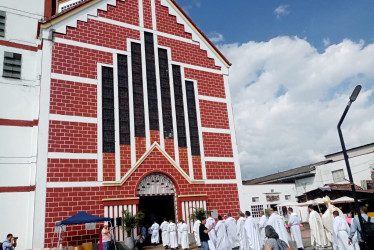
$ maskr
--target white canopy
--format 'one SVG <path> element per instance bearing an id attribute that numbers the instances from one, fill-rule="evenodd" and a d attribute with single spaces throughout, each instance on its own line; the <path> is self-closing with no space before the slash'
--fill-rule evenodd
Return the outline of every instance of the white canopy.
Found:
<path id="1" fill-rule="evenodd" d="M 275 206 L 280 207 L 286 206 L 284 207 L 296 206 L 300 206 L 300 203 L 293 201 L 286 201 L 281 203 L 280 203 Z"/>
<path id="2" fill-rule="evenodd" d="M 333 200 L 331 200 L 332 205 L 333 204 L 342 203 L 353 203 L 354 201 L 354 199 L 346 196 L 344 196 L 337 199 Z"/>

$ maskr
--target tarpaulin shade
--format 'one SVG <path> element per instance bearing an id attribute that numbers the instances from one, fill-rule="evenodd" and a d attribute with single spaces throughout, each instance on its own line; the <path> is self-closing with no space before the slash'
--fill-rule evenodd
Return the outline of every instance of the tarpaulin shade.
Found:
<path id="1" fill-rule="evenodd" d="M 90 223 L 108 221 L 110 221 L 110 218 L 104 217 L 95 216 L 87 213 L 83 211 L 80 212 L 62 221 L 56 222 L 56 226 L 67 225 L 77 224 Z"/>

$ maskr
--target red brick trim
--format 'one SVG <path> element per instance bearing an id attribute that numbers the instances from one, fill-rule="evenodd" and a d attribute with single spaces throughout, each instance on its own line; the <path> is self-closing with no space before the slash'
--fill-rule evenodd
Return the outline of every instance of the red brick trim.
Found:
<path id="1" fill-rule="evenodd" d="M 33 186 L 21 186 L 5 187 L 0 187 L 0 193 L 17 192 L 30 192 L 35 191 L 35 185 Z"/>
<path id="2" fill-rule="evenodd" d="M 31 46 L 17 43 L 7 41 L 3 40 L 0 40 L 0 45 L 16 48 L 32 51 L 36 52 L 38 49 L 38 47 Z"/>
<path id="3" fill-rule="evenodd" d="M 29 127 L 38 126 L 38 120 L 26 121 L 28 120 L 16 120 L 4 119 L 0 119 L 0 126 L 14 126 L 25 127 Z"/>
<path id="4" fill-rule="evenodd" d="M 123 205 L 128 205 L 139 204 L 139 199 L 134 198 L 134 199 L 115 200 L 104 200 L 103 202 L 104 206 L 108 206 Z"/>
<path id="5" fill-rule="evenodd" d="M 192 201 L 203 200 L 207 200 L 207 196 L 205 195 L 199 195 L 197 196 L 192 196 L 178 197 L 178 201 L 182 202 L 183 201 Z"/>

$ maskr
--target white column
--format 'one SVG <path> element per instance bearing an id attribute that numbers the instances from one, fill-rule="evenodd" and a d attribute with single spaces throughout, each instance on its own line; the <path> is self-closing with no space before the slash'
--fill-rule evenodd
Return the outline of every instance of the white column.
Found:
<path id="1" fill-rule="evenodd" d="M 116 181 L 120 180 L 121 176 L 120 171 L 120 141 L 119 120 L 119 108 L 118 87 L 118 58 L 116 53 L 114 53 L 113 56 L 113 78 L 114 98 L 114 115 L 115 143 L 115 179 Z"/>

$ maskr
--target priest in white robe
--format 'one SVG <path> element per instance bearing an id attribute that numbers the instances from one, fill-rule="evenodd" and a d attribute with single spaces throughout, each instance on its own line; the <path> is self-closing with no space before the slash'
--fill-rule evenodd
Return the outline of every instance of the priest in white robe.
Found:
<path id="1" fill-rule="evenodd" d="M 231 213 L 229 213 L 227 214 L 227 218 L 225 221 L 226 226 L 227 230 L 229 245 L 229 249 L 232 249 L 239 246 L 239 240 L 237 230 L 236 220 L 233 218 Z"/>
<path id="2" fill-rule="evenodd" d="M 268 219 L 264 213 L 264 211 L 260 211 L 260 215 L 261 217 L 258 224 L 259 229 L 260 243 L 260 244 L 261 249 L 264 245 L 265 237 L 265 228 L 267 224 L 268 220 Z"/>
<path id="3" fill-rule="evenodd" d="M 222 217 L 222 216 L 219 215 L 218 217 L 218 221 L 215 227 L 216 235 L 216 250 L 227 250 L 231 249 L 230 246 L 230 244 L 228 238 L 226 226 L 225 222 Z"/>
<path id="4" fill-rule="evenodd" d="M 331 204 L 330 198 L 327 196 L 325 196 L 324 199 L 323 199 L 327 209 L 322 216 L 322 222 L 324 226 L 326 235 L 329 242 L 334 245 L 333 230 L 333 219 L 334 221 L 333 213 L 334 211 L 338 211 L 339 212 L 339 216 L 343 217 L 344 216 L 340 209 Z"/>
<path id="5" fill-rule="evenodd" d="M 289 207 L 288 210 L 289 217 L 288 224 L 290 226 L 290 230 L 294 240 L 296 241 L 296 244 L 298 249 L 302 249 L 304 248 L 302 240 L 301 232 L 300 227 L 300 220 L 296 213 L 293 213 L 293 208 Z"/>
<path id="6" fill-rule="evenodd" d="M 213 225 L 212 231 L 211 229 L 208 234 L 209 235 L 209 239 L 208 243 L 209 247 L 209 250 L 216 250 L 215 246 L 216 244 L 216 232 L 214 228 L 215 228 L 216 224 L 215 219 L 212 217 L 210 212 L 208 212 L 208 216 L 209 216 L 206 220 L 206 228 L 210 228 Z"/>
<path id="7" fill-rule="evenodd" d="M 247 237 L 247 241 L 249 248 L 250 249 L 255 250 L 259 250 L 261 249 L 260 245 L 259 232 L 255 222 L 249 211 L 246 211 L 245 214 L 246 218 L 244 226 Z"/>
<path id="8" fill-rule="evenodd" d="M 309 215 L 309 221 L 311 237 L 311 245 L 316 247 L 319 248 L 327 247 L 329 246 L 321 218 L 319 214 L 314 210 L 312 205 L 308 205 Z"/>
<path id="9" fill-rule="evenodd" d="M 336 250 L 352 250 L 354 249 L 353 244 L 349 245 L 348 244 L 348 236 L 350 232 L 350 229 L 348 224 L 346 220 L 339 216 L 339 212 L 334 210 L 333 214 L 334 218 L 333 225 L 333 234 L 334 242 L 333 249 Z"/>
<path id="10" fill-rule="evenodd" d="M 187 224 L 182 220 L 181 233 L 181 245 L 182 249 L 188 249 L 189 247 L 189 242 L 188 231 L 189 229 Z"/>
<path id="11" fill-rule="evenodd" d="M 239 250 L 248 250 L 247 236 L 246 233 L 244 226 L 245 222 L 245 216 L 243 212 L 239 212 L 238 215 L 239 215 L 239 219 L 237 221 L 237 231 L 239 243 Z"/>
<path id="12" fill-rule="evenodd" d="M 177 231 L 177 227 L 173 220 L 170 219 L 169 222 L 168 228 L 170 248 L 173 249 L 174 249 L 178 248 Z"/>
<path id="13" fill-rule="evenodd" d="M 154 244 L 159 244 L 159 231 L 160 227 L 158 223 L 155 220 L 152 226 L 151 225 L 149 232 L 150 230 L 151 238 L 151 243 Z"/>
<path id="14" fill-rule="evenodd" d="M 164 218 L 164 220 L 161 225 L 160 228 L 162 232 L 162 243 L 165 248 L 168 248 L 166 247 L 170 246 L 169 239 L 169 235 L 168 228 L 169 224 L 166 218 Z"/>
<path id="15" fill-rule="evenodd" d="M 182 227 L 182 219 L 180 219 L 177 225 L 177 233 L 178 245 L 181 245 L 181 241 Z"/>
<path id="16" fill-rule="evenodd" d="M 289 247 L 289 239 L 290 241 L 289 235 L 286 228 L 284 221 L 279 215 L 276 207 L 269 209 L 270 214 L 271 214 L 267 223 L 267 225 L 271 225 L 277 233 L 279 237 L 279 239 L 283 240 Z"/>
<path id="17" fill-rule="evenodd" d="M 199 247 L 201 246 L 201 243 L 199 233 L 199 229 L 201 222 L 199 219 L 197 220 L 196 220 L 193 227 L 193 231 L 196 243 L 196 246 Z"/>

